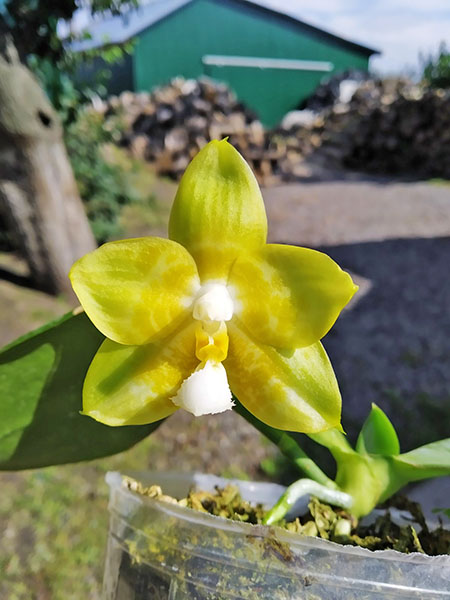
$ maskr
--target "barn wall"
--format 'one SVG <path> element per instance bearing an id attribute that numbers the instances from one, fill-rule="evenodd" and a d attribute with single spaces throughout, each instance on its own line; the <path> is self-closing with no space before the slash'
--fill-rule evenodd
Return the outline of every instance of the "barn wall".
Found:
<path id="1" fill-rule="evenodd" d="M 201 57 L 208 54 L 331 61 L 336 72 L 351 68 L 368 69 L 368 58 L 360 53 L 309 33 L 302 32 L 298 27 L 279 18 L 264 15 L 257 9 L 240 6 L 226 0 L 219 3 L 212 0 L 196 0 L 140 34 L 134 56 L 135 89 L 140 90 L 150 90 L 177 75 L 194 78 L 206 73 L 229 84 L 243 101 L 256 111 L 265 124 L 274 126 L 287 111 L 297 108 L 300 101 L 310 95 L 326 73 L 315 72 L 268 69 L 221 67 L 203 67 Z"/>

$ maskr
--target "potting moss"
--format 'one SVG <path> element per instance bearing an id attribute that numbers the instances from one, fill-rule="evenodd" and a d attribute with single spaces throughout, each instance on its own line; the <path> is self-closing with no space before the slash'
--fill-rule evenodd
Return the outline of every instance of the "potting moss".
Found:
<path id="1" fill-rule="evenodd" d="M 307 513 L 293 521 L 280 521 L 277 526 L 302 535 L 318 537 L 345 545 L 352 545 L 374 550 L 393 549 L 404 553 L 419 552 L 430 555 L 450 554 L 450 532 L 441 525 L 433 530 L 429 529 L 419 504 L 398 495 L 384 505 L 387 511 L 369 525 L 363 525 L 353 516 L 343 509 L 330 506 L 312 497 L 309 503 Z M 222 488 L 216 487 L 214 492 L 199 490 L 191 490 L 187 497 L 178 500 L 170 496 L 165 495 L 159 486 L 144 487 L 140 482 L 127 477 L 124 484 L 131 490 L 142 495 L 220 517 L 261 526 L 267 512 L 261 504 L 252 504 L 242 498 L 238 487 L 230 484 Z M 420 526 L 419 533 L 412 524 L 398 525 L 391 517 L 390 508 L 395 508 L 409 512 L 415 524 Z"/>
<path id="2" fill-rule="evenodd" d="M 227 600 L 233 599 L 259 600 L 263 597 L 273 600 L 319 600 L 327 595 L 329 577 L 339 568 L 337 555 L 325 555 L 317 548 L 307 557 L 280 539 L 278 526 L 297 533 L 375 550 L 391 548 L 405 552 L 441 552 L 444 547 L 449 550 L 449 534 L 441 526 L 434 533 L 423 527 L 418 534 L 412 525 L 398 526 L 390 518 L 389 510 L 370 525 L 364 526 L 344 510 L 324 504 L 312 497 L 307 514 L 292 521 L 279 523 L 276 528 L 261 525 L 266 512 L 262 505 L 255 505 L 243 500 L 236 486 L 217 487 L 215 491 L 193 490 L 184 498 L 178 499 L 165 495 L 159 486 L 146 487 L 135 480 L 126 477 L 123 484 L 135 493 L 174 505 L 174 512 L 149 505 L 142 511 L 137 508 L 123 523 L 127 528 L 119 530 L 120 544 L 118 581 L 113 598 L 154 599 Z M 191 519 L 179 520 L 178 507 L 188 508 L 194 511 L 253 525 L 248 535 L 230 536 L 229 531 L 218 526 L 209 528 L 206 536 L 202 527 L 196 528 L 194 512 Z M 349 587 L 344 590 L 346 600 L 365 600 L 384 597 L 383 585 L 378 586 L 380 568 L 388 581 L 402 578 L 396 566 L 388 561 L 381 564 L 377 560 L 377 566 L 366 564 L 364 572 L 357 575 L 372 578 L 371 569 L 376 568 L 377 575 L 367 596 L 362 589 Z M 311 569 L 311 564 L 321 565 L 316 575 Z M 417 513 L 416 521 L 424 518 Z"/>

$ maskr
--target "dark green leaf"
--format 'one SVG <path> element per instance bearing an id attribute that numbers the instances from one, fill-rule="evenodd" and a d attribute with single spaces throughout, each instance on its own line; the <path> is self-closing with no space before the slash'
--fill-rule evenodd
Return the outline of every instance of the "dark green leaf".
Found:
<path id="1" fill-rule="evenodd" d="M 21 469 L 88 460 L 121 452 L 144 438 L 157 427 L 159 423 L 146 426 L 108 427 L 80 414 L 83 381 L 88 367 L 104 337 L 94 327 L 84 313 L 76 315 L 70 313 L 58 321 L 50 324 L 22 338 L 0 351 L 0 469 L 7 470 Z"/>
<path id="2" fill-rule="evenodd" d="M 392 424 L 384 412 L 376 405 L 372 404 L 371 411 L 364 424 L 359 435 L 356 446 L 356 450 L 361 454 L 375 454 L 385 456 L 394 456 L 399 454 L 400 450 L 399 441 L 395 430 Z"/>

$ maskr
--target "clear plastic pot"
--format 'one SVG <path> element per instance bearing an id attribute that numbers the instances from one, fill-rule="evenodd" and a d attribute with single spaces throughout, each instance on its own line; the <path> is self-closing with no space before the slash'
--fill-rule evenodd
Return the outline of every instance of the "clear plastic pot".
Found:
<path id="1" fill-rule="evenodd" d="M 430 557 L 415 553 L 407 555 L 394 551 L 371 551 L 292 533 L 276 527 L 256 526 L 220 518 L 168 503 L 143 497 L 124 488 L 120 473 L 109 473 L 106 478 L 110 488 L 110 504 L 111 520 L 104 583 L 104 600 L 226 600 L 230 599 L 255 600 L 425 600 L 450 599 L 450 556 Z M 160 484 L 165 493 L 182 498 L 194 484 L 199 489 L 211 490 L 230 481 L 218 477 L 196 474 L 192 475 L 168 473 L 139 473 L 132 476 L 146 484 Z M 232 481 L 239 486 L 242 496 L 248 500 L 272 505 L 283 489 L 276 484 Z"/>

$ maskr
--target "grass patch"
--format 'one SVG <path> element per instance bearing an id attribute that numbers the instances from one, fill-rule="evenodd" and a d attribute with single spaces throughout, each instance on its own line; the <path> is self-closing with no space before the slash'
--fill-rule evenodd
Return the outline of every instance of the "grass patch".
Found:
<path id="1" fill-rule="evenodd" d="M 136 204 L 144 205 L 149 210 L 155 209 L 155 198 L 153 192 L 155 177 L 149 166 L 145 161 L 133 158 L 124 150 L 114 145 L 120 137 L 123 126 L 119 119 L 113 120 L 108 124 L 104 123 L 103 116 L 92 111 L 84 111 L 77 120 L 68 127 L 65 133 L 65 140 L 74 173 L 82 200 L 95 237 L 99 244 L 122 236 L 124 232 L 120 222 L 121 212 L 125 206 Z"/>
<path id="2" fill-rule="evenodd" d="M 429 179 L 428 182 L 429 183 L 433 185 L 444 186 L 450 186 L 450 181 L 449 179 L 437 178 L 431 178 L 433 179 Z"/>
<path id="3" fill-rule="evenodd" d="M 100 600 L 109 517 L 107 509 L 108 491 L 103 475 L 109 470 L 141 470 L 149 464 L 149 458 L 155 448 L 155 441 L 148 437 L 144 442 L 117 456 L 81 464 L 53 467 L 26 472 L 0 474 L 2 492 L 0 496 L 0 529 L 2 533 L 0 540 L 0 598 L 11 600 Z"/>

